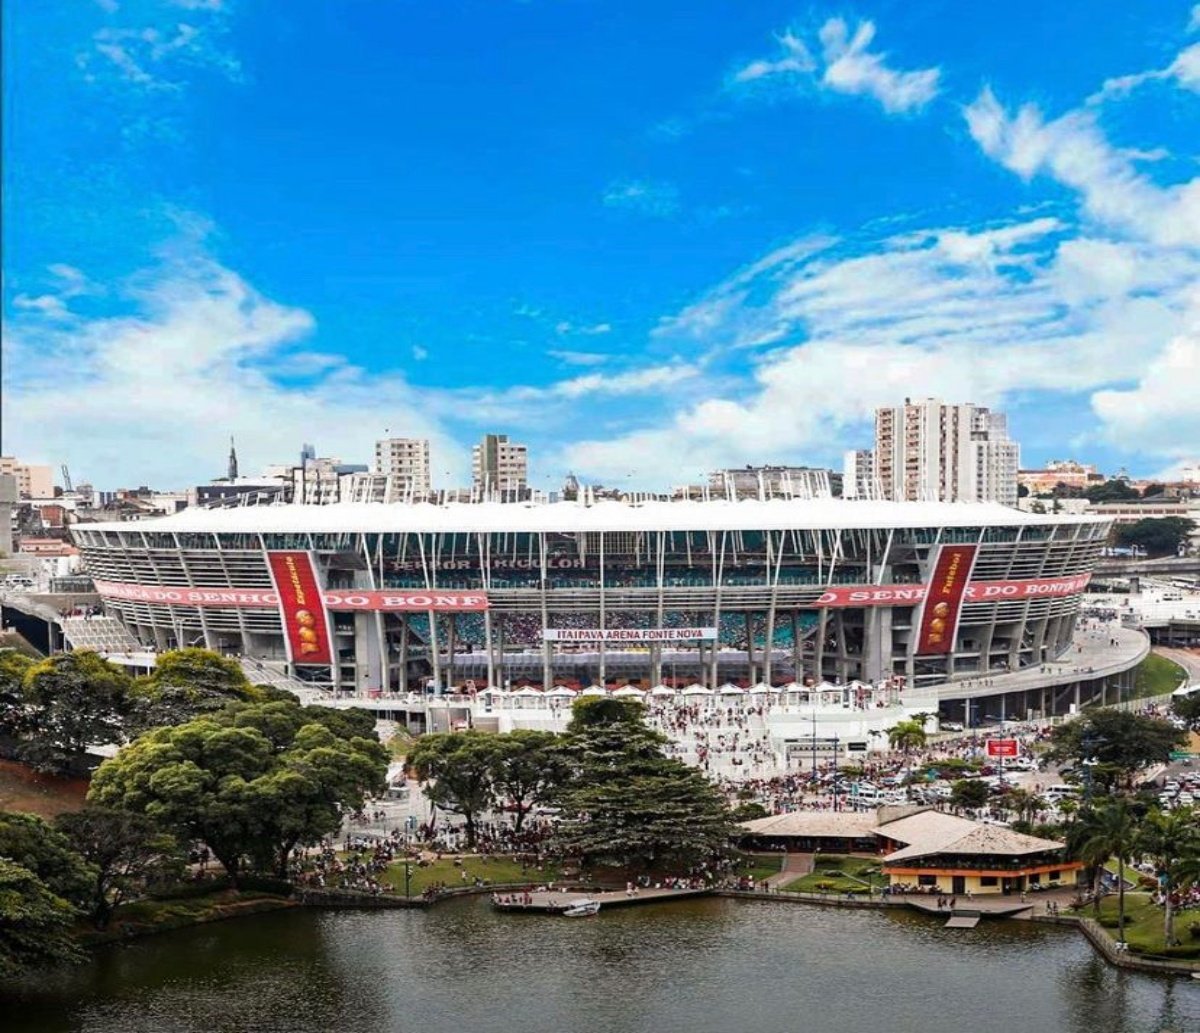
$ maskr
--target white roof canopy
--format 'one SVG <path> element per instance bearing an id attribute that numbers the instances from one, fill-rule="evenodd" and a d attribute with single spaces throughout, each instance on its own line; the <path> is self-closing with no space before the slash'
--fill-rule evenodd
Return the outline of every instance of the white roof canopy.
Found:
<path id="1" fill-rule="evenodd" d="M 213 509 L 189 508 L 170 516 L 134 522 L 115 522 L 79 525 L 80 530 L 176 532 L 332 532 L 539 532 L 768 530 L 864 528 L 1027 526 L 1108 522 L 1110 517 L 1030 514 L 995 503 L 900 502 L 823 498 L 810 500 L 650 501 L 633 504 L 619 501 L 536 503 L 339 503 L 327 505 L 271 505 Z"/>

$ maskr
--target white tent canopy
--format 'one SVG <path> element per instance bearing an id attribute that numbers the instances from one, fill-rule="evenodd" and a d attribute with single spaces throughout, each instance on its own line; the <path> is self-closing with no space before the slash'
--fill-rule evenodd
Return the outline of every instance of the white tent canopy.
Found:
<path id="1" fill-rule="evenodd" d="M 508 694 L 504 690 L 494 687 L 488 687 L 480 692 L 478 696 L 504 696 Z"/>
<path id="2" fill-rule="evenodd" d="M 650 695 L 656 697 L 666 697 L 676 695 L 676 690 L 665 685 L 659 685 L 653 687 L 650 691 Z"/>
<path id="3" fill-rule="evenodd" d="M 539 698 L 543 695 L 542 692 L 529 686 L 526 686 L 513 693 L 514 696 L 525 698 Z"/>
<path id="4" fill-rule="evenodd" d="M 545 696 L 556 698 L 571 698 L 577 695 L 575 691 L 565 686 L 557 686 L 547 692 Z"/>
<path id="5" fill-rule="evenodd" d="M 607 691 L 599 686 L 594 685 L 585 689 L 580 695 L 590 697 L 604 696 L 608 695 Z"/>
<path id="6" fill-rule="evenodd" d="M 726 683 L 721 686 L 719 691 L 723 695 L 740 695 L 745 694 L 745 690 L 738 686 L 732 683 Z"/>
<path id="7" fill-rule="evenodd" d="M 713 696 L 713 691 L 699 684 L 693 684 L 685 689 L 682 694 L 686 697 Z"/>
<path id="8" fill-rule="evenodd" d="M 618 689 L 613 693 L 614 697 L 631 698 L 640 698 L 644 696 L 645 692 L 638 688 L 627 685 Z"/>
<path id="9" fill-rule="evenodd" d="M 762 695 L 777 691 L 779 691 L 766 684 L 761 682 L 755 685 L 749 690 L 749 694 L 754 695 Z"/>

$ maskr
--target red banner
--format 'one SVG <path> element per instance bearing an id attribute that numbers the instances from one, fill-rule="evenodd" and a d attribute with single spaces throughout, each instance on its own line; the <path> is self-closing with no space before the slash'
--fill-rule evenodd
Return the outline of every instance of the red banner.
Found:
<path id="1" fill-rule="evenodd" d="M 326 613 L 311 554 L 303 551 L 272 551 L 267 554 L 272 577 L 275 583 L 290 661 L 295 664 L 329 666 L 334 662 Z"/>
<path id="2" fill-rule="evenodd" d="M 482 611 L 489 608 L 488 596 L 481 592 L 434 590 L 356 590 L 328 591 L 319 594 L 326 610 L 340 611 L 425 612 Z M 200 588 L 149 586 L 113 582 L 95 581 L 96 591 L 105 598 L 159 604 L 230 608 L 279 608 L 280 596 L 276 591 L 268 589 Z"/>
<path id="3" fill-rule="evenodd" d="M 971 603 L 1016 600 L 1040 597 L 1059 597 L 1079 594 L 1085 590 L 1090 580 L 1090 573 L 1059 578 L 1011 580 L 1007 581 L 977 581 L 968 583 L 963 592 L 963 603 Z M 829 588 L 815 602 L 815 606 L 827 608 L 914 605 L 924 602 L 928 587 L 924 584 L 884 584 L 880 585 L 837 586 Z"/>
<path id="4" fill-rule="evenodd" d="M 977 549 L 976 545 L 942 545 L 939 549 L 933 575 L 921 612 L 920 629 L 916 650 L 916 655 L 945 654 L 952 651 L 959 615 Z"/>
<path id="5" fill-rule="evenodd" d="M 991 739 L 986 742 L 986 753 L 989 758 L 1014 758 L 1019 756 L 1019 745 L 1017 739 Z"/>

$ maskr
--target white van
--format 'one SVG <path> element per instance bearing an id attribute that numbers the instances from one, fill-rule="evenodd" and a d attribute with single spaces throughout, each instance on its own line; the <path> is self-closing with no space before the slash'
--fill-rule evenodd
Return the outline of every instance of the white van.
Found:
<path id="1" fill-rule="evenodd" d="M 1056 803 L 1064 799 L 1073 799 L 1079 796 L 1081 791 L 1079 787 L 1065 784 L 1059 784 L 1050 786 L 1040 794 L 1047 802 Z"/>

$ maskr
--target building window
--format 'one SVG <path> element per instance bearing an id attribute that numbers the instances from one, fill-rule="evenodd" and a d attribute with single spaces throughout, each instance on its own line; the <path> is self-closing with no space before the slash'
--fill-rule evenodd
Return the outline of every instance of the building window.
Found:
<path id="1" fill-rule="evenodd" d="M 998 878 L 995 876 L 980 876 L 980 887 L 993 887 L 998 885 Z"/>
<path id="2" fill-rule="evenodd" d="M 918 885 L 923 886 L 933 886 L 937 885 L 937 875 L 925 875 L 923 874 L 918 876 Z"/>
<path id="3" fill-rule="evenodd" d="M 1031 873 L 1028 877 L 1028 881 L 1030 885 L 1040 885 L 1041 881 L 1041 873 Z"/>

